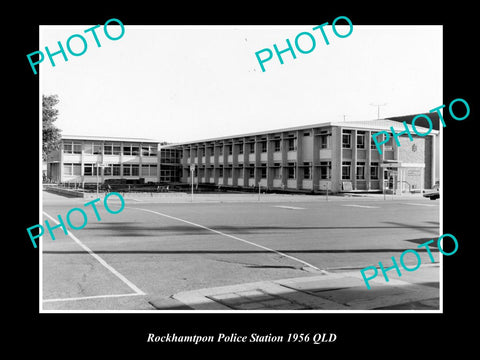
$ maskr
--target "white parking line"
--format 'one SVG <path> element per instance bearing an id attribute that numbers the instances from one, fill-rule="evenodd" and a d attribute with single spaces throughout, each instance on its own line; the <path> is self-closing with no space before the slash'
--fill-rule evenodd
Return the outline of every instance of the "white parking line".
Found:
<path id="1" fill-rule="evenodd" d="M 99 256 L 96 254 L 89 248 L 85 245 L 77 238 L 73 234 L 69 233 L 67 234 L 81 247 L 88 253 L 93 257 L 108 270 L 111 272 L 128 286 L 138 295 L 145 295 L 145 293 L 137 287 L 115 269 L 107 263 Z M 42 212 L 58 225 L 59 223 L 57 220 L 45 212 Z"/>
<path id="2" fill-rule="evenodd" d="M 434 207 L 439 205 L 436 204 L 429 204 L 413 203 L 403 203 L 406 205 L 412 205 L 421 206 Z"/>
<path id="3" fill-rule="evenodd" d="M 345 206 L 356 207 L 365 208 L 380 208 L 377 206 L 368 206 L 364 205 L 348 204 L 346 204 L 341 206 Z"/>
<path id="4" fill-rule="evenodd" d="M 301 263 L 321 272 L 327 274 L 327 272 L 318 268 L 315 266 L 307 262 L 297 258 L 278 251 L 255 243 L 229 234 L 224 233 L 220 231 L 212 229 L 202 225 L 198 224 L 179 218 L 158 212 L 151 210 L 139 208 L 129 207 L 127 208 L 141 211 L 148 212 L 182 222 L 210 231 L 214 233 L 240 241 L 263 249 L 277 254 L 279 255 Z"/>
<path id="5" fill-rule="evenodd" d="M 298 207 L 290 206 L 276 205 L 272 206 L 275 207 L 288 209 L 295 210 L 303 210 L 306 208 Z"/>
<path id="6" fill-rule="evenodd" d="M 107 295 L 89 296 L 81 297 L 63 298 L 51 299 L 47 299 L 41 300 L 45 303 L 46 302 L 56 302 L 71 301 L 86 300 L 90 299 L 109 298 L 121 297 L 132 296 L 138 296 L 143 294 L 134 293 L 130 293 L 128 294 L 113 294 Z"/>

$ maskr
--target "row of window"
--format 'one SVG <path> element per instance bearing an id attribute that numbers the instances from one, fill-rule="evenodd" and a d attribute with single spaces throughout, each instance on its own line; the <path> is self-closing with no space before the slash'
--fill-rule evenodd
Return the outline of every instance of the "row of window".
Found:
<path id="1" fill-rule="evenodd" d="M 157 165 L 151 164 L 145 164 L 141 165 L 135 164 L 123 164 L 123 174 L 122 172 L 122 168 L 120 164 L 109 164 L 103 168 L 103 176 L 142 176 L 157 177 Z M 65 163 L 63 168 L 65 176 L 82 175 L 82 165 L 74 163 Z M 99 167 L 95 164 L 83 164 L 83 176 L 93 176 L 102 175 L 102 167 Z"/>
<path id="2" fill-rule="evenodd" d="M 297 138 L 286 139 L 286 146 L 288 151 L 293 151 L 297 150 Z M 281 140 L 276 138 L 273 142 L 274 151 L 277 152 L 281 151 Z M 263 153 L 267 152 L 267 141 L 259 141 L 260 151 Z M 255 143 L 250 143 L 246 144 L 247 152 L 250 153 L 255 153 Z M 200 148 L 197 153 L 194 149 L 192 156 L 194 157 L 198 156 L 200 157 L 205 156 L 205 150 Z M 231 155 L 233 154 L 233 145 L 225 145 L 226 154 Z M 219 157 L 224 154 L 224 147 L 219 145 L 218 150 Z M 238 148 L 238 154 L 244 154 L 244 147 L 240 145 Z M 208 148 L 209 153 L 213 155 L 213 147 Z M 185 150 L 188 151 L 188 149 Z"/>
<path id="3" fill-rule="evenodd" d="M 352 134 L 349 130 L 344 130 L 342 134 L 342 148 L 347 149 L 353 148 L 352 147 Z M 363 133 L 357 133 L 356 140 L 356 148 L 359 149 L 366 149 L 366 138 L 367 134 Z M 391 148 L 392 146 L 392 137 L 383 145 L 387 148 Z M 374 142 L 372 137 L 370 137 L 370 148 L 372 149 L 376 149 L 376 147 L 375 142 Z"/>
<path id="4" fill-rule="evenodd" d="M 319 145 L 321 149 L 325 149 L 330 148 L 332 134 L 319 134 Z M 347 130 L 342 133 L 342 148 L 348 149 L 352 148 L 352 133 Z M 366 149 L 366 143 L 367 133 L 357 133 L 356 140 L 356 148 L 361 149 Z M 287 151 L 293 151 L 297 150 L 297 138 L 286 139 Z M 273 152 L 280 152 L 282 148 L 280 139 L 275 139 L 273 142 Z M 263 140 L 260 144 L 260 151 L 263 153 L 267 152 L 267 142 Z M 192 156 L 195 157 L 198 155 L 200 157 L 205 155 L 203 149 L 198 149 L 198 154 L 194 149 Z M 228 155 L 233 155 L 233 145 L 228 145 L 225 148 Z M 252 143 L 248 145 L 249 153 L 255 153 L 255 144 Z M 371 137 L 370 140 L 370 149 L 376 149 L 375 143 Z M 239 154 L 244 154 L 244 146 L 239 146 L 238 151 Z M 392 140 L 391 137 L 385 145 L 387 148 L 392 146 Z M 218 152 L 219 156 L 223 155 L 223 146 L 220 146 Z M 213 154 L 213 148 L 209 148 L 211 154 Z"/>
<path id="5" fill-rule="evenodd" d="M 326 161 L 324 162 L 320 162 L 319 167 L 319 175 L 321 180 L 331 180 L 331 161 Z M 342 180 L 351 180 L 352 163 L 349 161 L 344 161 L 342 164 Z M 366 166 L 365 162 L 356 162 L 356 180 L 366 180 L 366 175 L 365 170 Z M 370 180 L 379 180 L 379 163 L 372 162 L 370 166 Z M 299 167 L 299 171 L 303 171 L 303 179 L 312 179 L 312 169 L 310 163 L 304 163 L 304 167 Z M 221 167 L 217 169 L 219 177 L 232 177 L 232 168 L 225 168 Z M 289 165 L 291 166 L 286 167 L 287 171 L 287 179 L 296 179 L 297 175 L 295 166 Z M 273 175 L 273 179 L 282 179 L 282 171 L 280 167 L 272 167 Z M 246 168 L 248 178 L 254 178 L 255 170 L 254 166 Z M 259 168 L 261 178 L 267 178 L 267 168 L 264 166 Z M 204 173 L 204 169 L 200 169 L 200 176 L 203 177 Z"/>
<path id="6" fill-rule="evenodd" d="M 351 171 L 352 167 L 350 161 L 343 161 L 342 164 L 342 180 L 351 180 Z M 365 167 L 366 167 L 365 162 L 356 162 L 356 179 L 361 180 L 366 180 Z M 370 166 L 370 180 L 379 180 L 379 167 L 378 163 L 372 162 Z"/>
<path id="7" fill-rule="evenodd" d="M 326 161 L 319 164 L 320 179 L 331 179 L 331 161 Z M 307 162 L 303 164 L 303 166 L 299 167 L 299 171 L 303 172 L 303 179 L 312 179 L 312 170 L 311 163 Z M 286 171 L 286 175 L 287 179 L 297 179 L 297 169 L 294 163 L 290 163 L 285 167 Z M 271 166 L 273 179 L 282 179 L 283 171 L 279 164 L 275 164 L 273 168 Z M 224 168 L 221 166 L 217 169 L 219 177 L 232 177 L 233 168 Z M 257 168 L 261 178 L 267 178 L 267 169 L 266 165 L 261 167 Z M 248 178 L 254 178 L 255 174 L 255 167 L 251 166 L 244 169 L 246 170 Z M 204 177 L 205 169 L 200 168 L 198 171 L 200 177 Z M 197 177 L 197 169 L 193 175 Z"/>
<path id="8" fill-rule="evenodd" d="M 157 145 L 128 145 L 124 144 L 123 146 L 119 144 L 111 143 L 107 143 L 103 144 L 99 143 L 87 143 L 67 142 L 63 142 L 63 153 L 68 154 L 81 154 L 83 149 L 83 153 L 86 154 L 98 155 L 102 154 L 102 150 L 104 155 L 126 155 L 139 156 L 140 154 L 143 156 L 157 156 Z"/>

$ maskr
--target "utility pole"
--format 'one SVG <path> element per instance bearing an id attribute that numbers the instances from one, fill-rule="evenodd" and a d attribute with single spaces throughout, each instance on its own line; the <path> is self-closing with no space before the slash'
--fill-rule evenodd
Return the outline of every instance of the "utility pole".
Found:
<path id="1" fill-rule="evenodd" d="M 373 103 L 369 104 L 372 106 L 376 106 L 377 108 L 377 119 L 380 119 L 380 106 L 384 106 L 388 104 L 387 103 L 381 104 L 371 104 Z"/>

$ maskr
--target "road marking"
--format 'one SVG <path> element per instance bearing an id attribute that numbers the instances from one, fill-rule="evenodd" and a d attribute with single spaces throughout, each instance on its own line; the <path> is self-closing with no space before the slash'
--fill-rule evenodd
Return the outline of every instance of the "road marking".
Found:
<path id="1" fill-rule="evenodd" d="M 207 227 L 202 225 L 198 224 L 179 218 L 158 212 L 151 210 L 139 208 L 129 207 L 127 208 L 148 212 L 169 218 L 175 220 L 189 224 L 212 232 L 221 235 L 258 247 L 271 252 L 275 253 L 279 255 L 301 263 L 321 272 L 326 274 L 329 272 L 322 270 L 311 264 L 307 262 L 292 256 L 286 254 L 276 250 L 269 248 L 241 238 L 216 230 Z"/>
<path id="2" fill-rule="evenodd" d="M 365 208 L 380 208 L 377 206 L 371 206 L 361 205 L 351 204 L 348 204 L 344 205 L 341 206 L 345 206 L 356 207 Z"/>
<path id="3" fill-rule="evenodd" d="M 298 207 L 290 206 L 276 205 L 272 206 L 275 207 L 288 209 L 295 210 L 303 210 L 306 208 Z"/>
<path id="4" fill-rule="evenodd" d="M 92 256 L 106 268 L 121 280 L 134 291 L 137 295 L 147 295 L 121 274 L 115 269 L 107 263 L 99 256 L 96 254 L 89 248 L 85 245 L 77 238 L 73 234 L 69 233 L 67 234 L 81 247 L 88 253 Z M 56 219 L 51 216 L 44 211 L 43 213 L 47 216 L 58 225 L 60 223 Z"/>
<path id="5" fill-rule="evenodd" d="M 421 206 L 434 207 L 438 205 L 434 204 L 428 204 L 412 203 L 402 203 L 406 205 L 412 205 Z"/>
<path id="6" fill-rule="evenodd" d="M 66 298 L 48 299 L 41 300 L 44 302 L 56 302 L 69 301 L 86 300 L 90 299 L 107 298 L 121 297 L 132 296 L 138 296 L 143 294 L 133 293 L 129 293 L 131 294 L 116 294 L 104 295 L 92 296 L 78 297 Z"/>

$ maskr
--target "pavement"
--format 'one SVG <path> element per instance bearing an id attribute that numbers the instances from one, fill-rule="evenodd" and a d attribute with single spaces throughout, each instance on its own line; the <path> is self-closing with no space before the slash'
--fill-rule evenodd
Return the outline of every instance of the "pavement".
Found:
<path id="1" fill-rule="evenodd" d="M 427 265 L 422 265 L 421 274 L 416 277 L 416 281 L 407 281 L 394 278 L 392 274 L 388 273 L 390 278 L 388 283 L 381 275 L 370 281 L 371 289 L 367 289 L 360 271 L 348 271 L 337 273 L 326 273 L 305 277 L 255 282 L 227 286 L 215 287 L 180 292 L 168 298 L 151 296 L 148 301 L 156 310 L 198 310 L 202 311 L 217 310 L 229 311 L 236 310 L 261 311 L 318 310 L 348 311 L 357 310 L 393 310 L 440 311 L 439 294 L 439 263 Z"/>
<path id="2" fill-rule="evenodd" d="M 127 199 L 124 211 L 114 214 L 107 212 L 102 202 L 98 202 L 99 222 L 89 208 L 88 223 L 82 230 L 69 230 L 68 236 L 57 228 L 55 242 L 47 235 L 40 240 L 41 259 L 42 309 L 48 311 L 96 310 L 100 311 L 229 310 L 277 311 L 304 310 L 353 311 L 378 310 L 439 310 L 439 264 L 442 256 L 433 244 L 431 248 L 435 263 L 431 263 L 428 254 L 417 246 L 439 235 L 439 202 L 412 195 L 405 201 L 381 196 L 329 197 L 293 195 L 262 194 L 259 202 L 249 194 L 227 194 L 223 196 L 204 196 L 204 204 L 198 198 L 192 203 L 185 198 L 177 203 L 148 197 Z M 361 268 L 382 263 L 390 267 L 392 255 L 397 259 L 407 249 L 416 249 L 421 258 L 421 268 L 412 272 L 404 271 L 399 278 L 393 269 L 387 273 L 392 281 L 386 283 L 380 270 L 371 290 L 367 289 L 360 273 Z M 87 200 L 43 193 L 43 218 L 64 216 L 74 207 L 82 207 Z M 416 257 L 406 254 L 405 265 L 412 269 L 417 262 Z M 75 223 L 83 220 L 77 212 L 71 219 Z M 118 198 L 108 198 L 114 207 L 118 204 Z"/>

